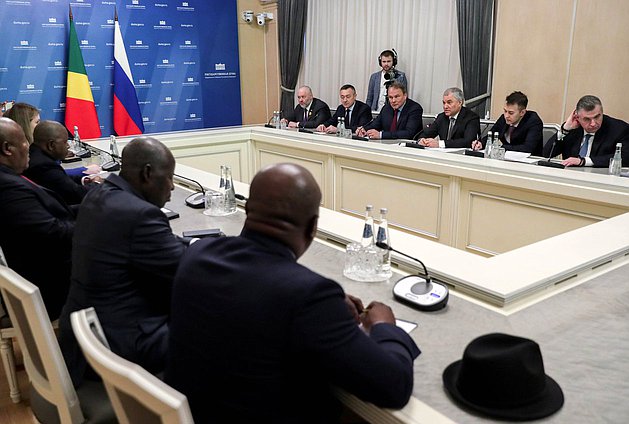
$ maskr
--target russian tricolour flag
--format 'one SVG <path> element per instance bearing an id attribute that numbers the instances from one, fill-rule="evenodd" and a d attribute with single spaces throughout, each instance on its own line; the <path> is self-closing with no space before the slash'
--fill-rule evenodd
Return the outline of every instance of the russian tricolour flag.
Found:
<path id="1" fill-rule="evenodd" d="M 114 84 L 113 113 L 114 129 L 117 135 L 121 136 L 141 134 L 144 133 L 144 127 L 131 72 L 116 12 L 115 20 L 114 37 Z"/>

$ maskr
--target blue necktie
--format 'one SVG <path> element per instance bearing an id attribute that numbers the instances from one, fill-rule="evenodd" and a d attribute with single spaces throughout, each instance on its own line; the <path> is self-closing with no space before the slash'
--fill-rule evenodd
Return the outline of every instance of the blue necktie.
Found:
<path id="1" fill-rule="evenodd" d="M 589 143 L 590 140 L 592 136 L 592 134 L 586 134 L 583 142 L 579 152 L 579 157 L 584 158 L 586 157 L 588 151 Z"/>

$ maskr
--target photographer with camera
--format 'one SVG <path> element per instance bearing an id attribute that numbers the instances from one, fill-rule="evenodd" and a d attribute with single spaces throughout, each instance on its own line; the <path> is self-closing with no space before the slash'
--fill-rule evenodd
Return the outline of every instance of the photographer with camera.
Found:
<path id="1" fill-rule="evenodd" d="M 366 101 L 367 105 L 374 111 L 380 112 L 382 108 L 386 103 L 388 86 L 394 81 L 401 83 L 408 89 L 408 82 L 405 73 L 396 69 L 397 61 L 397 54 L 394 49 L 382 51 L 378 58 L 378 62 L 382 70 L 372 74 L 369 81 L 368 90 Z"/>

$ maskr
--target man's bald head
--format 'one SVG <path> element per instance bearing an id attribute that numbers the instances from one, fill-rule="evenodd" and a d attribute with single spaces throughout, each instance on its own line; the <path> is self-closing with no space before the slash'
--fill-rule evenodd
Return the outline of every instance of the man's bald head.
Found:
<path id="1" fill-rule="evenodd" d="M 28 167 L 29 155 L 29 143 L 21 127 L 14 121 L 5 117 L 0 117 L 0 163 L 14 170 L 16 173 L 20 174 Z"/>
<path id="2" fill-rule="evenodd" d="M 55 121 L 46 120 L 48 121 L 41 121 L 35 128 L 33 135 L 33 144 L 40 148 L 56 160 L 64 159 L 67 155 L 69 146 L 67 142 L 68 138 L 68 133 L 66 128 L 61 124 Z"/>
<path id="3" fill-rule="evenodd" d="M 150 137 L 139 137 L 134 139 L 125 146 L 122 153 L 122 163 L 120 176 L 128 182 L 149 202 L 159 207 L 163 207 L 170 198 L 170 192 L 174 189 L 173 178 L 175 160 L 169 149 L 157 139 Z"/>
<path id="4" fill-rule="evenodd" d="M 246 205 L 247 219 L 244 227 L 277 239 L 288 245 L 298 257 L 306 251 L 316 233 L 319 206 L 321 201 L 321 192 L 319 186 L 310 172 L 301 166 L 294 164 L 283 163 L 269 166 L 257 173 L 250 186 L 249 198 Z"/>

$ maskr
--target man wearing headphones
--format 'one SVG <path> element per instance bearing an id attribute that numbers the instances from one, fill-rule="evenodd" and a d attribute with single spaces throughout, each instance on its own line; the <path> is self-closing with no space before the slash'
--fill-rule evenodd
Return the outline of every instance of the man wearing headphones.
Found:
<path id="1" fill-rule="evenodd" d="M 391 82 L 396 81 L 402 84 L 408 89 L 408 82 L 405 73 L 400 71 L 395 68 L 397 64 L 397 55 L 394 49 L 382 51 L 378 58 L 378 62 L 381 68 L 381 71 L 373 73 L 370 77 L 366 102 L 373 111 L 379 112 L 386 103 L 387 87 Z"/>

